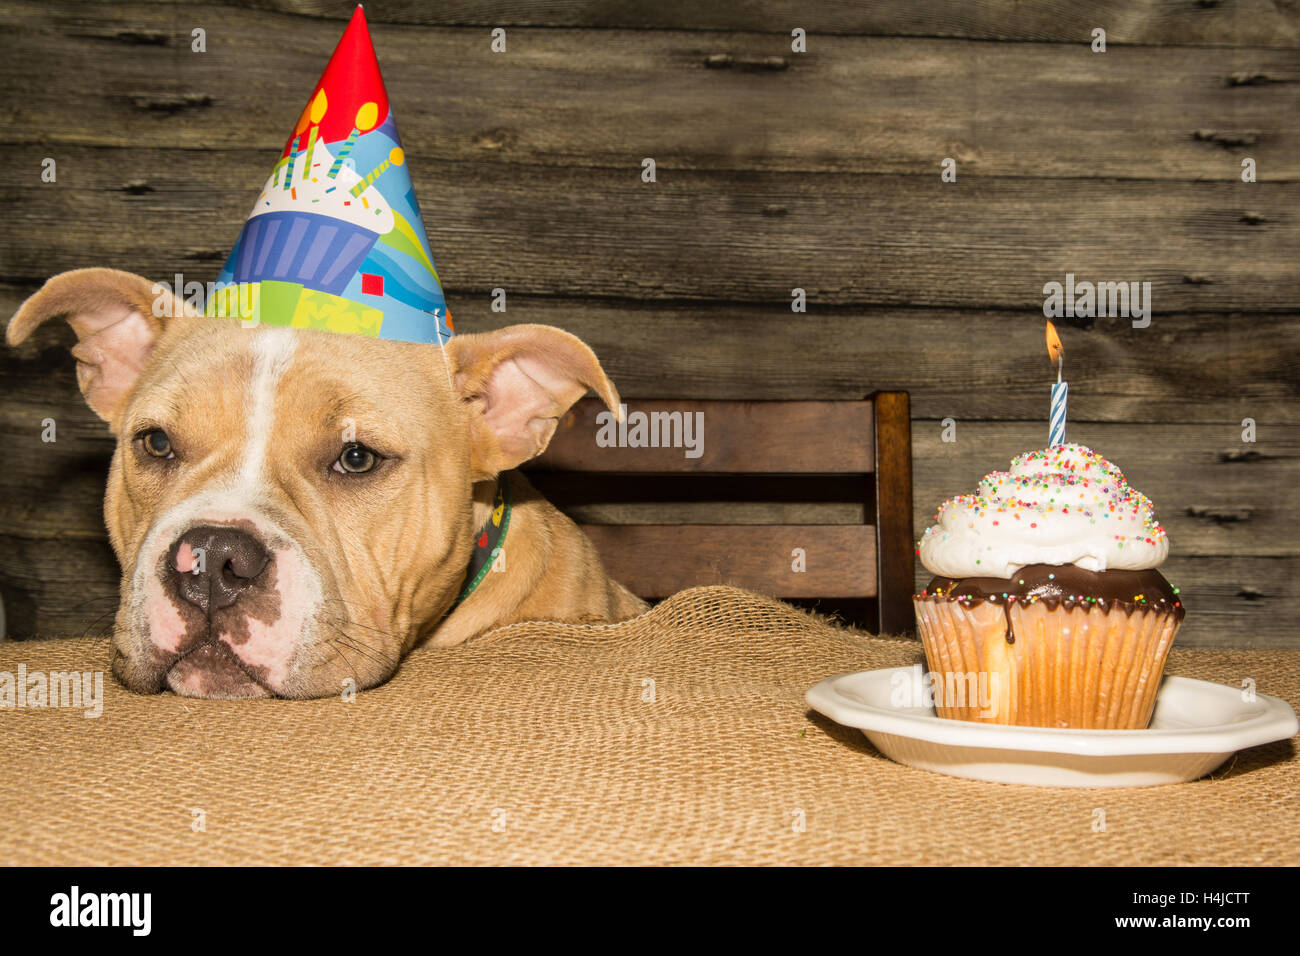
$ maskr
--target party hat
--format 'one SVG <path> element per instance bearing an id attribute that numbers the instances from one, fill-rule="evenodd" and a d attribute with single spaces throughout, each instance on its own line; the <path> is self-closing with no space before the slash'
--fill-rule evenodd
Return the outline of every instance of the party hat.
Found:
<path id="1" fill-rule="evenodd" d="M 358 6 L 265 184 L 218 279 L 217 293 L 208 302 L 208 315 L 236 317 L 262 324 L 318 329 L 412 342 L 444 342 L 454 333 L 362 7 Z"/>

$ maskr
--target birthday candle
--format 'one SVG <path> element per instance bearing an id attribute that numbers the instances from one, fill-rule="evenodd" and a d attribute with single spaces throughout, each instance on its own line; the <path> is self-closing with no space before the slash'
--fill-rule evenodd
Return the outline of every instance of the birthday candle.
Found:
<path id="1" fill-rule="evenodd" d="M 1064 350 L 1053 324 L 1048 321 L 1046 337 L 1049 355 L 1054 358 L 1057 366 L 1057 382 L 1052 385 L 1049 421 L 1049 447 L 1064 444 L 1068 391 L 1068 384 L 1062 380 Z"/>
<path id="2" fill-rule="evenodd" d="M 327 173 L 327 177 L 331 179 L 336 178 L 343 165 L 343 161 L 348 155 L 363 131 L 367 132 L 373 128 L 378 120 L 378 104 L 372 101 L 367 101 L 361 105 L 354 117 L 354 128 L 341 146 L 333 164 Z"/>
<path id="3" fill-rule="evenodd" d="M 296 152 L 299 144 L 300 136 L 295 136 L 291 144 L 288 160 L 288 164 L 287 173 L 284 184 L 284 190 L 288 191 L 290 189 L 293 176 L 296 157 Z"/>
<path id="4" fill-rule="evenodd" d="M 368 175 L 351 188 L 350 192 L 354 197 L 358 197 L 381 175 L 389 168 L 391 164 L 389 160 L 385 160 Z"/>
<path id="5" fill-rule="evenodd" d="M 312 160 L 319 129 L 319 126 L 313 126 L 310 131 L 306 150 L 304 168 L 303 173 L 304 179 L 309 179 L 311 175 Z"/>
<path id="6" fill-rule="evenodd" d="M 314 149 L 319 132 L 319 124 L 326 114 L 328 107 L 327 96 L 324 89 L 320 89 L 313 99 L 308 112 L 308 121 L 312 124 L 307 144 L 303 175 L 305 180 L 311 178 L 311 172 Z"/>
<path id="7" fill-rule="evenodd" d="M 1065 440 L 1065 430 L 1068 390 L 1068 382 L 1059 382 L 1052 385 L 1051 394 L 1051 404 L 1049 430 L 1049 447 L 1064 444 Z"/>
<path id="8" fill-rule="evenodd" d="M 404 164 L 404 151 L 399 147 L 394 147 L 389 154 L 389 158 L 385 160 L 373 171 L 369 175 L 352 187 L 350 191 L 354 197 L 359 197 L 363 191 L 367 188 L 392 165 L 400 166 Z"/>
<path id="9" fill-rule="evenodd" d="M 343 165 L 344 160 L 351 150 L 360 134 L 360 130 L 354 127 L 349 135 L 340 147 L 339 151 L 333 163 L 327 173 L 327 177 L 331 179 L 336 178 Z"/>

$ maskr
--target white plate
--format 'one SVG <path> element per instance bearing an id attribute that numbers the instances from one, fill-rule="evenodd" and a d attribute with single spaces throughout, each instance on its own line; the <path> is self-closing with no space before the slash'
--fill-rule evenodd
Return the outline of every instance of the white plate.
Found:
<path id="1" fill-rule="evenodd" d="M 805 694 L 809 706 L 842 725 L 861 729 L 874 746 L 891 759 L 920 769 L 993 782 L 1069 787 L 1141 787 L 1194 780 L 1220 766 L 1237 750 L 1289 738 L 1300 729 L 1295 713 L 1287 702 L 1261 693 L 1248 698 L 1244 689 L 1170 675 L 1161 682 L 1151 726 L 1144 730 L 1084 730 L 1007 726 L 939 718 L 921 696 L 923 670 L 920 664 L 835 676 L 819 683 Z"/>

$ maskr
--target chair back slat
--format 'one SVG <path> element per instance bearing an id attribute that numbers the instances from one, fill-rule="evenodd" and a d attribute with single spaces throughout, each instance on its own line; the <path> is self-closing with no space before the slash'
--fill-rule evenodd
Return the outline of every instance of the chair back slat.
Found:
<path id="1" fill-rule="evenodd" d="M 708 584 L 727 584 L 785 598 L 853 598 L 876 597 L 875 528 L 867 525 L 581 525 L 602 555 L 608 573 L 644 599 L 665 598 L 687 587 Z"/>
<path id="2" fill-rule="evenodd" d="M 636 400 L 625 403 L 626 421 L 617 423 L 596 397 L 583 398 L 562 418 L 545 454 L 524 466 L 540 492 L 576 515 L 588 512 L 581 526 L 596 547 L 610 576 L 644 599 L 659 599 L 695 585 L 726 583 L 826 610 L 880 633 L 914 633 L 910 406 L 906 392 L 880 392 L 859 401 Z M 792 524 L 789 509 L 815 507 L 820 514 L 849 515 L 849 523 Z M 776 523 L 757 524 L 728 522 L 730 503 Z M 597 524 L 592 521 L 644 521 L 647 514 L 654 523 Z"/>
<path id="3" fill-rule="evenodd" d="M 872 402 L 655 400 L 626 402 L 627 420 L 620 425 L 597 398 L 589 397 L 579 401 L 561 420 L 548 450 L 532 463 L 531 469 L 608 473 L 734 473 L 796 474 L 805 473 L 872 473 L 874 469 Z"/>

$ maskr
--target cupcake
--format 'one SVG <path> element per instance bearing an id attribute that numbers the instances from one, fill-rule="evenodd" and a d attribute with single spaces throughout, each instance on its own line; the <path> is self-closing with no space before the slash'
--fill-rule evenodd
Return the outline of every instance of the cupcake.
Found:
<path id="1" fill-rule="evenodd" d="M 1149 724 L 1167 653 L 1185 614 L 1180 596 L 1156 569 L 1168 555 L 1168 537 L 1155 518 L 1150 500 L 1129 485 L 1117 467 L 1088 448 L 1068 443 L 1014 458 L 1009 471 L 986 475 L 977 492 L 945 501 L 918 546 L 921 563 L 935 577 L 914 600 L 919 633 L 924 647 L 939 715 L 946 718 L 1056 728 L 1141 729 Z"/>
<path id="2" fill-rule="evenodd" d="M 233 281 L 240 282 L 274 279 L 341 296 L 381 236 L 395 229 L 395 215 L 377 186 L 365 182 L 356 171 L 341 164 L 332 178 L 326 171 L 333 168 L 335 158 L 326 142 L 319 142 L 312 145 L 312 166 L 319 168 L 319 176 L 306 168 L 307 160 L 294 153 L 302 173 L 295 175 L 294 166 L 277 165 L 267 180 L 248 220 L 233 257 Z M 352 188 L 362 189 L 354 196 Z"/>

